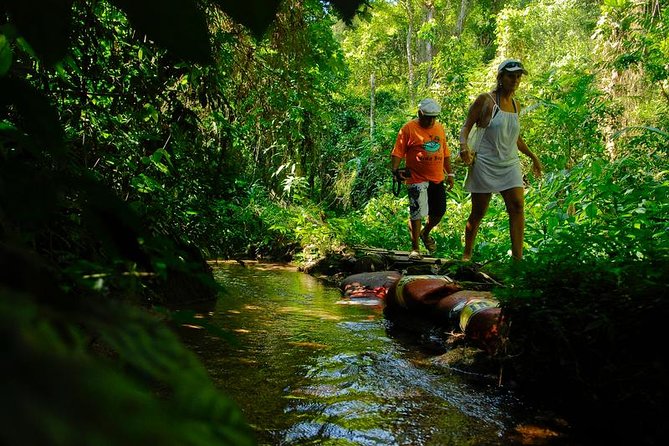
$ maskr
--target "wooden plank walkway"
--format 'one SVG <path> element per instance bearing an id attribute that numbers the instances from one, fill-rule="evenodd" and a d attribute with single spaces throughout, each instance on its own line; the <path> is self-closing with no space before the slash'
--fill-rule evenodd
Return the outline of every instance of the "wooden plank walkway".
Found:
<path id="1" fill-rule="evenodd" d="M 379 262 L 385 264 L 390 270 L 411 270 L 418 271 L 422 270 L 427 271 L 426 274 L 443 274 L 444 270 L 454 266 L 458 276 L 458 281 L 464 283 L 468 283 L 471 289 L 489 289 L 491 285 L 504 286 L 489 275 L 480 270 L 480 266 L 465 263 L 459 260 L 439 258 L 428 255 L 424 255 L 423 259 L 419 260 L 409 259 L 408 256 L 410 252 L 401 250 L 392 250 L 381 248 L 362 246 L 353 246 L 352 249 L 359 255 L 378 256 Z"/>
<path id="2" fill-rule="evenodd" d="M 409 259 L 408 257 L 411 251 L 391 250 L 380 248 L 361 246 L 354 246 L 353 248 L 356 252 L 360 252 L 382 256 L 391 260 L 394 262 L 398 262 L 410 264 L 419 264 L 440 265 L 452 263 L 457 263 L 457 261 L 435 257 L 429 255 L 423 254 L 423 259 L 419 260 Z"/>

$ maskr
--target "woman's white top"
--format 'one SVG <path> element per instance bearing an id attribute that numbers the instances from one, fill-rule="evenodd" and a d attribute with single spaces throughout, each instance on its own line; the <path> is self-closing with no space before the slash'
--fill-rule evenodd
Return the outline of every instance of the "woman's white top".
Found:
<path id="1" fill-rule="evenodd" d="M 479 193 L 487 193 L 498 192 L 517 187 L 523 187 L 523 182 L 517 143 L 520 132 L 519 118 L 517 112 L 508 112 L 501 110 L 493 98 L 493 117 L 487 127 L 475 130 L 483 133 L 475 148 L 476 156 L 474 163 L 470 168 L 465 184 L 465 188 L 468 192 Z"/>

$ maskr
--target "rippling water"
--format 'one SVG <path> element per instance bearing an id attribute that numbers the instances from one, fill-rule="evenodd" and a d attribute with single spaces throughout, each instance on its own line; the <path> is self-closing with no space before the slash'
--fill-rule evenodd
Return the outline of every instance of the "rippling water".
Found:
<path id="1" fill-rule="evenodd" d="M 236 401 L 255 431 L 259 445 L 482 445 L 541 444 L 555 433 L 531 426 L 535 433 L 531 438 L 521 435 L 525 420 L 532 412 L 507 391 L 496 387 L 493 380 L 475 379 L 443 366 L 435 352 L 443 343 L 439 333 L 406 331 L 385 319 L 379 307 L 336 304 L 341 296 L 338 289 L 328 287 L 309 275 L 276 266 L 222 264 L 215 267 L 216 278 L 224 285 L 226 291 L 215 307 L 203 312 L 203 318 L 213 325 L 234 333 L 238 342 L 230 343 L 205 330 L 183 328 L 185 340 L 201 357 L 217 385 Z"/>

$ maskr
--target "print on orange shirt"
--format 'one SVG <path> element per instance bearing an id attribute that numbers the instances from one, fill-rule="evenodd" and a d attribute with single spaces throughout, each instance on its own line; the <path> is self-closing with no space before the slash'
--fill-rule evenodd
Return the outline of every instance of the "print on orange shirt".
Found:
<path id="1" fill-rule="evenodd" d="M 420 126 L 417 120 L 412 120 L 403 126 L 399 133 L 391 155 L 405 159 L 405 164 L 411 171 L 411 176 L 406 183 L 411 184 L 428 181 L 438 183 L 444 180 L 444 158 L 450 156 L 443 127 L 440 123 L 436 122 L 428 130 Z"/>

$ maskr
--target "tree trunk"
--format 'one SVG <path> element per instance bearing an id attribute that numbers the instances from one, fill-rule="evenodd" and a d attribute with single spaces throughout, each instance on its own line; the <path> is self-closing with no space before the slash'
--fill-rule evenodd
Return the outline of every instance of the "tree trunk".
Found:
<path id="1" fill-rule="evenodd" d="M 461 0 L 460 8 L 454 34 L 458 37 L 462 34 L 464 26 L 465 20 L 469 12 L 469 0 Z"/>
<path id="2" fill-rule="evenodd" d="M 370 145 L 373 146 L 374 142 L 375 120 L 375 74 L 373 71 L 370 77 Z"/>
<path id="3" fill-rule="evenodd" d="M 414 76 L 413 55 L 412 46 L 413 24 L 413 14 L 411 6 L 408 2 L 405 4 L 407 12 L 408 25 L 406 41 L 406 48 L 408 68 L 408 90 L 410 103 L 414 105 L 416 101 L 415 99 Z"/>
<path id="4" fill-rule="evenodd" d="M 433 81 L 433 70 L 432 61 L 434 56 L 432 42 L 428 39 L 425 44 L 426 52 L 427 73 L 426 74 L 426 87 L 429 88 Z M 426 23 L 430 23 L 434 16 L 434 2 L 427 2 L 426 5 L 427 12 L 426 17 Z"/>

